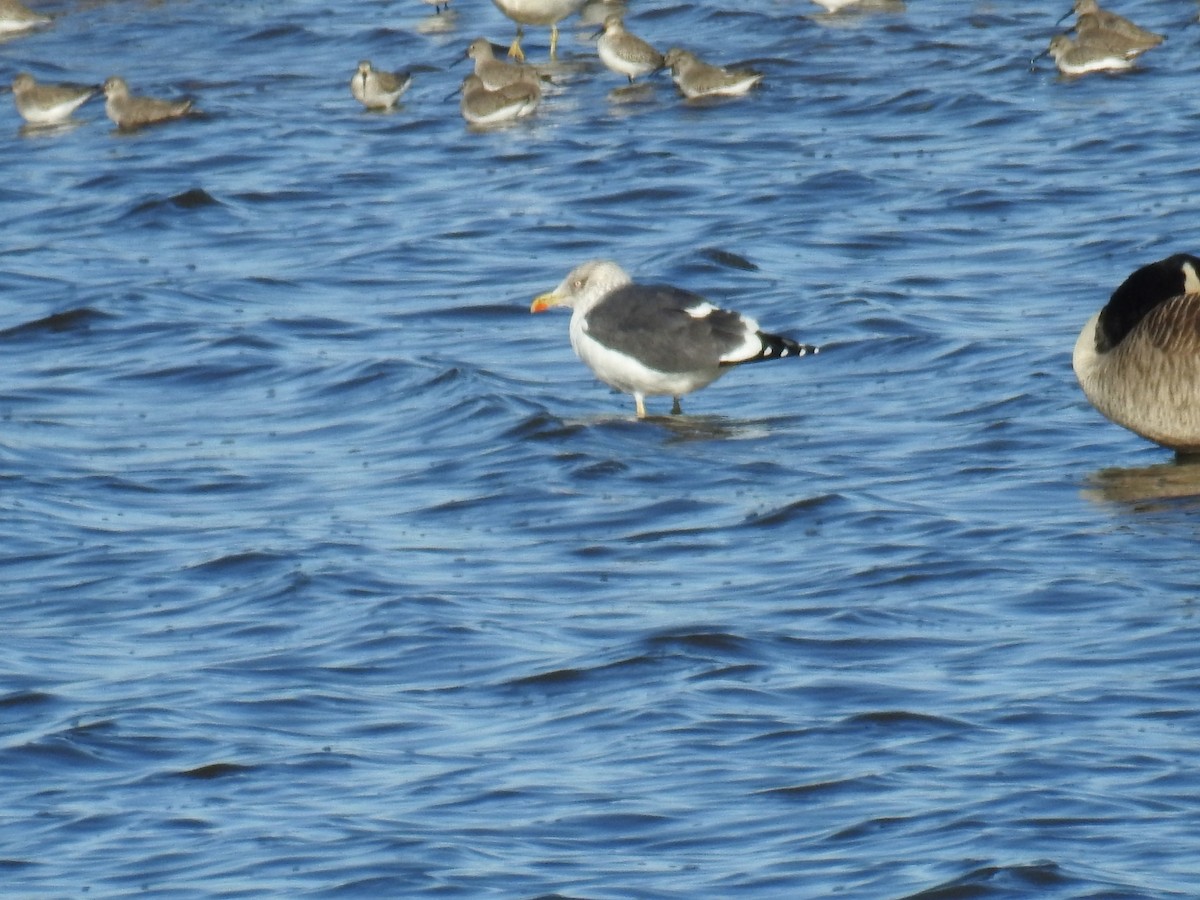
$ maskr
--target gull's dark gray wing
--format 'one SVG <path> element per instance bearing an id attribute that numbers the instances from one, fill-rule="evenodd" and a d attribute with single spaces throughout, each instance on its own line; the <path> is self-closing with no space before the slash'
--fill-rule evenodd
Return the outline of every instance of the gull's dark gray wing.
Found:
<path id="1" fill-rule="evenodd" d="M 650 368 L 669 373 L 705 371 L 722 366 L 814 352 L 815 348 L 799 344 L 789 339 L 759 332 L 754 323 L 735 312 L 719 309 L 699 295 L 667 285 L 628 284 L 613 291 L 586 315 L 585 326 L 589 335 L 604 346 L 634 358 Z"/>

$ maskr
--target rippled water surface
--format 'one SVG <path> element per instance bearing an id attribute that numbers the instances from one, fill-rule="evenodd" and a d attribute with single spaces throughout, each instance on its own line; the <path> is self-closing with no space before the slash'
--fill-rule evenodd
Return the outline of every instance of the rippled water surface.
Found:
<path id="1" fill-rule="evenodd" d="M 748 62 L 767 74 L 762 88 L 739 102 L 685 105 L 662 74 L 633 89 L 597 63 L 589 24 L 570 21 L 541 111 L 511 129 L 468 131 L 453 96 L 472 37 L 508 42 L 513 28 L 487 0 L 455 0 L 449 15 L 417 2 L 47 2 L 54 28 L 0 44 L 5 71 L 79 82 L 122 73 L 136 93 L 196 96 L 202 117 L 118 135 L 93 100 L 74 129 L 26 134 L 5 97 L 0 142 L 0 501 L 5 527 L 0 608 L 0 892 L 7 896 L 706 897 L 1194 897 L 1200 889 L 1200 627 L 1196 570 L 1200 471 L 1100 418 L 1077 389 L 1068 359 L 1078 329 L 1133 267 L 1199 244 L 1195 3 L 1128 0 L 1119 11 L 1171 37 L 1128 75 L 1061 80 L 1046 59 L 1029 69 L 1068 4 L 912 1 L 906 10 L 828 17 L 803 0 L 629 4 L 627 25 L 662 48 L 679 43 L 721 63 Z M 593 256 L 613 257 L 640 279 L 672 282 L 755 316 L 767 328 L 824 346 L 820 356 L 741 369 L 684 401 L 685 415 L 640 421 L 571 354 L 565 315 L 529 316 L 529 299 Z M 358 59 L 415 73 L 397 112 L 368 114 L 348 94 Z M 546 59 L 547 32 L 529 29 L 530 58 Z"/>

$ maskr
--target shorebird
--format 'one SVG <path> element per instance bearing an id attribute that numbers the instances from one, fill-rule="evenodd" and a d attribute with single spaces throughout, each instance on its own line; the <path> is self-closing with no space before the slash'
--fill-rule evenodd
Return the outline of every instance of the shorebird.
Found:
<path id="1" fill-rule="evenodd" d="M 670 48 L 664 56 L 664 63 L 671 70 L 673 80 L 682 94 L 689 99 L 716 96 L 738 96 L 746 93 L 763 79 L 763 74 L 749 69 L 726 69 L 703 62 L 691 52 L 678 48 Z"/>
<path id="2" fill-rule="evenodd" d="M 411 75 L 407 72 L 398 72 L 394 73 L 375 70 L 369 60 L 359 61 L 356 73 L 350 83 L 352 95 L 368 109 L 388 109 L 394 107 L 401 95 L 407 90 L 411 83 Z"/>
<path id="3" fill-rule="evenodd" d="M 532 300 L 531 313 L 562 305 L 573 310 L 568 333 L 574 351 L 601 381 L 634 397 L 637 417 L 644 417 L 646 396 L 673 396 L 673 413 L 680 413 L 680 397 L 708 385 L 736 365 L 817 353 L 819 348 L 762 331 L 755 320 L 718 308 L 699 295 L 671 286 L 637 284 L 615 261 L 594 259 L 575 267 L 555 289 Z"/>
<path id="4" fill-rule="evenodd" d="M 1131 49 L 1145 50 L 1158 45 L 1165 40 L 1164 36 L 1142 28 L 1126 18 L 1100 7 L 1097 0 L 1076 0 L 1071 10 L 1059 19 L 1059 24 L 1073 13 L 1077 16 L 1075 29 L 1080 38 L 1088 38 Z"/>
<path id="5" fill-rule="evenodd" d="M 15 105 L 20 115 L 32 126 L 59 124 L 69 119 L 75 110 L 100 91 L 99 86 L 64 83 L 57 84 L 51 83 L 38 84 L 31 74 L 22 72 L 15 77 L 12 84 Z"/>
<path id="6" fill-rule="evenodd" d="M 192 110 L 193 103 L 192 99 L 164 100 L 155 98 L 131 95 L 124 79 L 118 76 L 111 76 L 103 83 L 103 89 L 106 96 L 106 114 L 120 129 L 132 129 L 184 116 Z"/>
<path id="7" fill-rule="evenodd" d="M 26 31 L 46 25 L 52 21 L 51 17 L 37 13 L 27 7 L 18 0 L 0 0 L 0 34 L 13 34 Z"/>
<path id="8" fill-rule="evenodd" d="M 1118 287 L 1102 310 L 1088 320 L 1075 343 L 1072 362 L 1078 381 L 1091 404 L 1107 418 L 1149 440 L 1182 453 L 1200 453 L 1200 258 L 1187 254 L 1177 254 L 1139 268 Z"/>
<path id="9" fill-rule="evenodd" d="M 486 38 L 480 37 L 473 41 L 466 52 L 466 56 L 474 61 L 474 74 L 478 76 L 486 88 L 494 91 L 515 83 L 527 81 L 539 82 L 542 78 L 535 68 L 527 65 L 496 59 L 492 44 Z"/>
<path id="10" fill-rule="evenodd" d="M 664 58 L 656 49 L 647 42 L 626 30 L 621 15 L 613 14 L 605 18 L 603 31 L 597 46 L 599 57 L 606 67 L 615 72 L 627 76 L 631 85 L 636 77 L 658 71 L 664 67 Z"/>
<path id="11" fill-rule="evenodd" d="M 1067 75 L 1079 75 L 1100 71 L 1116 71 L 1131 68 L 1135 59 L 1142 51 L 1128 49 L 1114 48 L 1105 43 L 1080 39 L 1074 42 L 1066 34 L 1060 34 L 1053 37 L 1046 52 L 1053 58 L 1060 72 Z"/>
<path id="12" fill-rule="evenodd" d="M 470 74 L 464 80 L 461 88 L 460 111 L 464 119 L 471 125 L 485 127 L 505 123 L 531 114 L 540 103 L 541 93 L 537 81 L 519 81 L 494 90 L 489 90 L 478 75 Z"/>
<path id="13" fill-rule="evenodd" d="M 1136 31 L 1106 27 L 1096 15 L 1090 13 L 1079 16 L 1073 29 L 1081 41 L 1105 45 L 1117 50 L 1134 50 L 1141 52 L 1154 48 L 1165 40 L 1164 36 L 1133 27 Z"/>

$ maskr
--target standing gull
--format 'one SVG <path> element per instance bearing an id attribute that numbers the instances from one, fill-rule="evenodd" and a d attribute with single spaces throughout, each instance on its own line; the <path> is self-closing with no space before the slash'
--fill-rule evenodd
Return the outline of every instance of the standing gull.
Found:
<path id="1" fill-rule="evenodd" d="M 1088 400 L 1108 419 L 1154 442 L 1183 453 L 1200 453 L 1200 257 L 1178 254 L 1147 265 L 1133 272 L 1115 291 L 1103 309 L 1087 321 L 1073 350 L 1072 367 Z"/>
<path id="2" fill-rule="evenodd" d="M 615 72 L 627 76 L 631 85 L 636 77 L 658 71 L 664 67 L 664 58 L 653 46 L 625 29 L 622 17 L 618 14 L 611 14 L 605 18 L 603 32 L 597 46 L 599 57 L 606 67 Z"/>
<path id="3" fill-rule="evenodd" d="M 368 109 L 391 109 L 411 84 L 411 77 L 408 72 L 398 72 L 394 73 L 374 70 L 370 61 L 364 60 L 359 62 L 356 72 L 350 84 L 352 95 Z"/>
<path id="4" fill-rule="evenodd" d="M 554 290 L 534 298 L 530 308 L 535 313 L 560 305 L 573 309 L 569 330 L 572 348 L 601 381 L 622 392 L 634 395 L 637 417 L 644 417 L 646 396 L 671 396 L 674 400 L 672 413 L 680 412 L 679 397 L 710 384 L 734 365 L 819 352 L 818 348 L 761 331 L 756 322 L 737 313 L 720 309 L 698 295 L 671 286 L 636 284 L 614 261 L 592 260 L 574 268 Z"/>
<path id="5" fill-rule="evenodd" d="M 132 129 L 184 116 L 192 110 L 193 101 L 189 99 L 173 100 L 164 100 L 155 98 L 131 95 L 124 79 L 118 76 L 111 76 L 103 83 L 103 89 L 106 96 L 106 114 L 120 129 Z"/>
<path id="6" fill-rule="evenodd" d="M 21 116 L 31 125 L 38 126 L 60 124 L 68 120 L 74 111 L 89 99 L 98 93 L 100 89 L 94 85 L 68 84 L 37 84 L 32 75 L 22 72 L 15 77 L 12 84 L 15 105 Z"/>
<path id="7" fill-rule="evenodd" d="M 558 22 L 577 12 L 585 0 L 492 0 L 502 13 L 517 24 L 517 32 L 513 42 L 509 49 L 509 55 L 519 60 L 525 60 L 520 44 L 524 25 L 551 26 L 550 58 L 555 58 L 558 38 Z"/>
<path id="8" fill-rule="evenodd" d="M 579 11 L 581 24 L 585 26 L 601 26 L 607 16 L 615 13 L 624 14 L 627 10 L 627 0 L 586 0 Z"/>
<path id="9" fill-rule="evenodd" d="M 0 0 L 0 34 L 13 34 L 29 30 L 46 25 L 51 22 L 51 18 L 33 11 L 17 0 Z"/>
<path id="10" fill-rule="evenodd" d="M 464 79 L 461 89 L 460 111 L 464 119 L 473 126 L 486 127 L 506 123 L 531 114 L 539 105 L 541 97 L 540 89 L 536 81 L 520 81 L 490 91 L 477 74 L 471 74 Z"/>
<path id="11" fill-rule="evenodd" d="M 705 63 L 689 51 L 678 48 L 670 48 L 664 56 L 665 65 L 671 69 L 673 79 L 680 92 L 688 99 L 717 96 L 733 97 L 744 94 L 762 80 L 763 74 L 749 69 L 730 70 Z"/>
<path id="12" fill-rule="evenodd" d="M 539 73 L 532 66 L 495 59 L 492 43 L 485 38 L 481 37 L 473 41 L 468 48 L 466 56 L 474 61 L 474 74 L 478 76 L 488 90 L 497 90 L 519 82 L 531 81 L 536 83 L 542 79 Z"/>

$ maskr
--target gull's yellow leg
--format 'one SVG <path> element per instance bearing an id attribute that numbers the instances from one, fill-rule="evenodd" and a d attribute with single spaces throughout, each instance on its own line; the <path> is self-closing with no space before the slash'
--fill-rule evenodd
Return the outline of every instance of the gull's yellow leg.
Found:
<path id="1" fill-rule="evenodd" d="M 524 61 L 525 57 L 520 44 L 523 34 L 523 28 L 518 24 L 516 35 L 508 51 L 508 55 L 520 62 Z"/>

